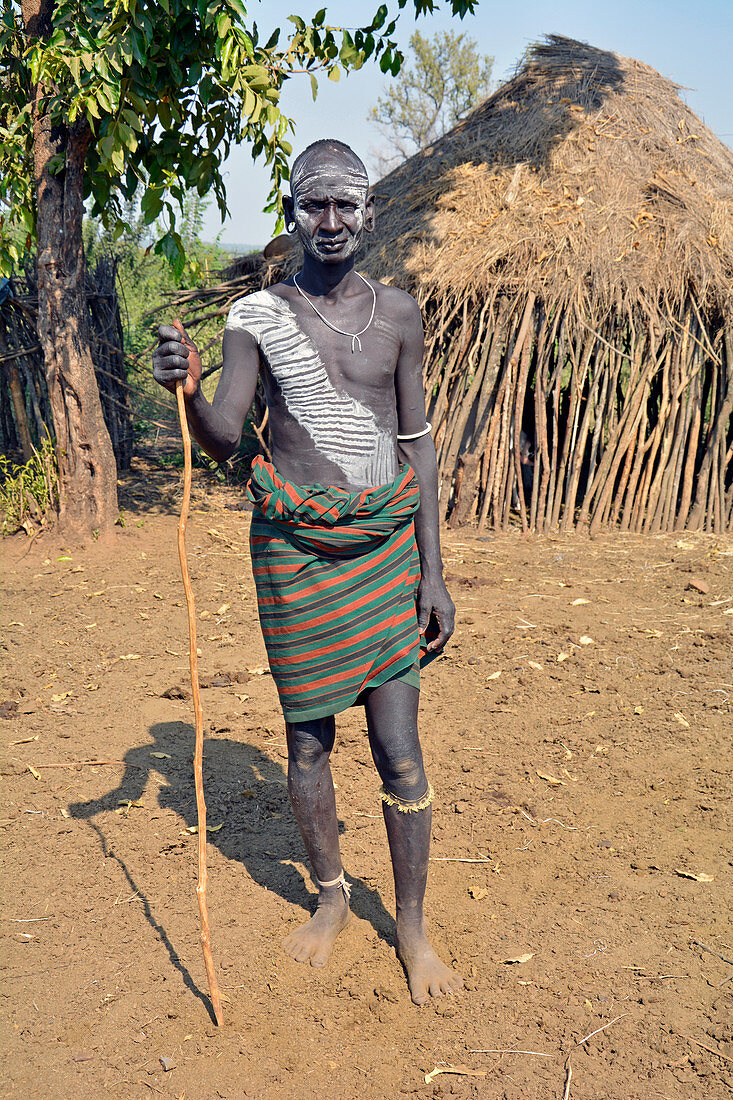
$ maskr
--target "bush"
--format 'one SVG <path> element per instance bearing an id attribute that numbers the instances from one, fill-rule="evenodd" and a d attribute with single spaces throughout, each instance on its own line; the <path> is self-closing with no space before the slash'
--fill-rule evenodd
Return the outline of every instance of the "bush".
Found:
<path id="1" fill-rule="evenodd" d="M 0 513 L 3 537 L 23 529 L 30 535 L 35 527 L 43 527 L 54 519 L 58 506 L 58 464 L 52 440 L 49 435 L 42 442 L 39 449 L 33 448 L 34 454 L 24 466 L 13 463 L 4 455 L 0 455 Z"/>

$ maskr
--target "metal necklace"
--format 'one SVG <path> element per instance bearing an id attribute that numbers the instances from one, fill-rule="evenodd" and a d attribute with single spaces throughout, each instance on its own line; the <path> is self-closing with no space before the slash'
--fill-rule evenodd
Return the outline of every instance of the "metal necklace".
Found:
<path id="1" fill-rule="evenodd" d="M 333 324 L 320 312 L 311 299 L 307 296 L 298 283 L 297 279 L 297 275 L 293 275 L 294 285 L 299 293 L 323 322 L 327 326 L 337 333 L 344 335 L 350 338 L 352 342 L 351 352 L 354 353 L 358 344 L 359 353 L 363 349 L 359 338 L 370 326 L 374 318 L 376 306 L 376 293 L 372 285 L 362 276 L 358 272 L 354 272 L 370 290 L 373 298 L 372 307 L 369 319 L 366 325 L 357 333 L 353 334 L 339 328 Z"/>

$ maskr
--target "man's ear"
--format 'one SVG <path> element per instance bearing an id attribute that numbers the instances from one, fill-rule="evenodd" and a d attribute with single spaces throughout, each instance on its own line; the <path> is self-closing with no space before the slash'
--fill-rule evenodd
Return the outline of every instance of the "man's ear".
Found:
<path id="1" fill-rule="evenodd" d="M 295 223 L 294 208 L 294 201 L 291 195 L 283 195 L 283 210 L 286 227 Z"/>
<path id="2" fill-rule="evenodd" d="M 366 200 L 365 205 L 364 231 L 370 233 L 375 229 L 375 198 L 373 194 L 369 194 Z"/>

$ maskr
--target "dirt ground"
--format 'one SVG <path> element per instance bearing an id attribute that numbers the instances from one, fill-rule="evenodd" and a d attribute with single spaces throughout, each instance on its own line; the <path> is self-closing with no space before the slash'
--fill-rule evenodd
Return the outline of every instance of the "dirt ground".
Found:
<path id="1" fill-rule="evenodd" d="M 188 544 L 199 619 L 206 739 L 204 772 L 209 814 L 209 913 L 226 1019 L 220 1030 L 211 1022 L 198 937 L 195 817 L 185 607 L 175 551 L 179 472 L 139 460 L 123 486 L 125 525 L 112 544 L 84 549 L 21 536 L 4 541 L 0 689 L 5 1029 L 2 1096 L 16 1098 L 332 1098 L 441 1097 L 714 1100 L 733 1092 L 730 796 L 733 675 L 733 542 L 707 535 L 544 537 L 447 532 L 444 542 L 447 575 L 459 612 L 456 640 L 424 676 L 421 721 L 427 765 L 436 793 L 428 909 L 435 946 L 466 976 L 466 992 L 419 1009 L 411 1004 L 393 948 L 393 890 L 374 772 L 361 710 L 341 716 L 334 765 L 345 868 L 353 880 L 354 919 L 339 941 L 328 970 L 305 968 L 285 956 L 279 943 L 312 909 L 314 890 L 287 798 L 282 723 L 257 622 L 242 495 L 197 472 Z"/>

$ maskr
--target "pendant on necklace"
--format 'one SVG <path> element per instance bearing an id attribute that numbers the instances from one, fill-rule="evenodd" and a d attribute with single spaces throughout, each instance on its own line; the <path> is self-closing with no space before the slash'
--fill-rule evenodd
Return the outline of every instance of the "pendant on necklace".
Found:
<path id="1" fill-rule="evenodd" d="M 362 353 L 362 345 L 360 339 L 360 335 L 366 332 L 373 322 L 376 308 L 376 293 L 373 287 L 360 273 L 356 272 L 357 277 L 368 287 L 372 295 L 372 307 L 368 322 L 358 333 L 352 334 L 336 326 L 323 315 L 299 285 L 297 275 L 293 275 L 293 282 L 298 292 L 311 307 L 324 324 L 332 330 L 340 334 L 351 338 L 352 342 L 351 351 L 354 355 L 358 344 L 358 351 Z"/>

